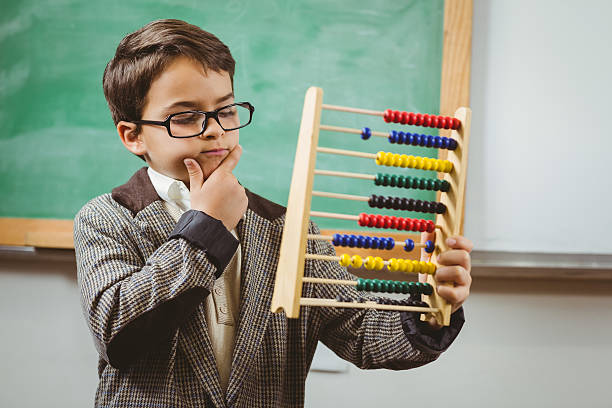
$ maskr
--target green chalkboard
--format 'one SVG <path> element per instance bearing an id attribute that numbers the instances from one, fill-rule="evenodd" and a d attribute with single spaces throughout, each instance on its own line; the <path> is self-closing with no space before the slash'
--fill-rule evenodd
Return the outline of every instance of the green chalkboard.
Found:
<path id="1" fill-rule="evenodd" d="M 125 182 L 144 163 L 121 145 L 108 110 L 101 86 L 102 72 L 121 38 L 157 18 L 180 18 L 215 34 L 230 47 L 237 62 L 235 82 L 237 100 L 249 100 L 257 107 L 252 125 L 240 131 L 244 153 L 235 173 L 244 186 L 280 204 L 286 204 L 304 95 L 308 87 L 314 85 L 324 88 L 324 103 L 380 110 L 388 108 L 437 114 L 439 105 L 443 26 L 443 1 L 326 0 L 304 1 L 267 0 L 251 1 L 89 1 L 63 0 L 42 2 L 28 0 L 4 3 L 0 23 L 0 159 L 0 217 L 50 218 L 71 219 L 86 201 Z M 433 156 L 433 152 L 389 144 L 384 138 L 363 142 L 358 135 L 321 132 L 320 145 L 372 152 L 383 150 Z M 323 177 L 315 179 L 315 189 L 353 194 L 408 194 L 408 190 L 373 188 L 373 182 Z M 318 155 L 317 168 L 372 173 L 387 171 L 364 159 Z M 359 128 L 365 126 L 384 131 L 394 129 L 378 118 L 344 113 L 324 112 L 322 123 Z M 327 198 L 314 198 L 312 209 L 350 213 L 367 211 L 367 204 Z M 353 224 L 342 221 L 320 220 L 322 227 L 352 228 Z M 415 193 L 420 198 L 433 199 L 433 193 Z"/>

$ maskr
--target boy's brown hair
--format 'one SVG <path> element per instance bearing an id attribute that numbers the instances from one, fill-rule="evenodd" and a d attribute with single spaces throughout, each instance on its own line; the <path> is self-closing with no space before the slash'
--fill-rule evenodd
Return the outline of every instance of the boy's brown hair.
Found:
<path id="1" fill-rule="evenodd" d="M 171 61 L 178 56 L 187 56 L 200 63 L 205 70 L 222 71 L 228 72 L 233 85 L 235 62 L 228 47 L 215 36 L 194 25 L 175 19 L 166 19 L 151 22 L 140 29 L 128 35 L 119 43 L 115 55 L 106 66 L 103 76 L 103 89 L 115 126 L 120 121 L 140 120 L 146 101 L 146 96 L 152 83 Z"/>

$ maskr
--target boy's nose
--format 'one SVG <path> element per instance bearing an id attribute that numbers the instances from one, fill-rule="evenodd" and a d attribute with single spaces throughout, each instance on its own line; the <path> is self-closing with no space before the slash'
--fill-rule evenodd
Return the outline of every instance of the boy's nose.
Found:
<path id="1" fill-rule="evenodd" d="M 214 139 L 223 135 L 224 131 L 221 127 L 219 123 L 213 118 L 209 118 L 207 122 L 205 131 L 202 133 L 201 138 L 208 139 Z"/>

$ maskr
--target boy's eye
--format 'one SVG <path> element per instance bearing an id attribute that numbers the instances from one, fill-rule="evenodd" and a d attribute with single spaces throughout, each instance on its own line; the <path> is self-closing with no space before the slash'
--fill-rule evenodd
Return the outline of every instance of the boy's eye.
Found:
<path id="1" fill-rule="evenodd" d="M 237 111 L 236 107 L 235 106 L 231 106 L 231 107 L 226 108 L 219 111 L 218 114 L 219 117 L 230 117 L 236 115 Z"/>
<path id="2" fill-rule="evenodd" d="M 174 124 L 189 124 L 196 123 L 201 120 L 203 115 L 196 113 L 184 113 L 173 116 L 170 121 Z"/>

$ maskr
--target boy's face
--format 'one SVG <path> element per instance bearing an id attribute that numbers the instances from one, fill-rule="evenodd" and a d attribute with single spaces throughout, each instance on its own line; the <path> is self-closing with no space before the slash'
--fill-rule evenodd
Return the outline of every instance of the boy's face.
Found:
<path id="1" fill-rule="evenodd" d="M 171 138 L 164 126 L 142 125 L 142 131 L 137 135 L 133 134 L 136 125 L 121 121 L 117 126 L 120 135 L 125 146 L 133 153 L 144 156 L 149 166 L 155 170 L 172 178 L 180 180 L 189 186 L 189 176 L 183 161 L 186 157 L 198 161 L 206 180 L 239 141 L 239 130 L 224 131 L 212 117 L 208 122 L 205 132 L 199 136 L 188 138 Z M 231 81 L 228 73 L 224 71 L 219 72 L 211 71 L 205 72 L 201 65 L 186 57 L 176 57 L 152 83 L 147 95 L 141 119 L 163 121 L 171 114 L 189 110 L 211 111 L 234 102 L 234 98 Z"/>

